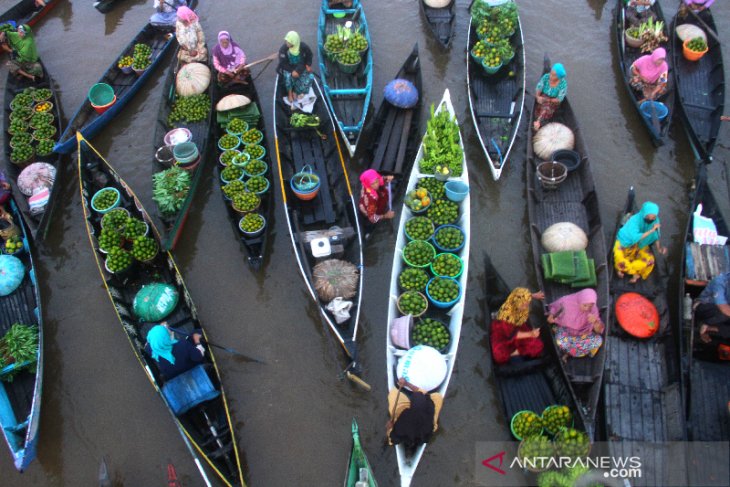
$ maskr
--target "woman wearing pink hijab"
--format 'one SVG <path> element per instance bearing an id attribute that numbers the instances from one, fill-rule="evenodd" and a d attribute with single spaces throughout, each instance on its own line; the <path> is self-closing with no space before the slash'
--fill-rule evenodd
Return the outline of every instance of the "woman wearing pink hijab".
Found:
<path id="1" fill-rule="evenodd" d="M 180 47 L 178 54 L 178 58 L 181 64 L 193 62 L 199 62 L 206 63 L 208 56 L 204 33 L 199 23 L 198 17 L 189 7 L 183 6 L 177 9 L 176 33 L 176 37 Z"/>
<path id="2" fill-rule="evenodd" d="M 656 49 L 650 54 L 638 58 L 630 67 L 631 75 L 631 86 L 636 90 L 642 92 L 643 99 L 639 100 L 639 104 L 646 100 L 654 100 L 665 93 L 667 88 L 668 72 L 668 65 L 666 61 L 666 53 L 665 49 L 660 47 Z"/>
<path id="3" fill-rule="evenodd" d="M 247 78 L 250 72 L 246 68 L 246 56 L 244 52 L 237 43 L 233 41 L 228 31 L 220 31 L 218 35 L 218 43 L 213 49 L 213 60 L 214 66 L 218 74 L 217 78 L 219 83 L 224 85 L 236 83 L 247 84 Z"/>
<path id="4" fill-rule="evenodd" d="M 602 334 L 605 328 L 600 318 L 597 306 L 597 295 L 594 289 L 587 288 L 578 292 L 564 296 L 548 306 L 548 314 L 547 321 L 554 325 L 554 332 L 556 343 L 564 353 L 563 360 L 567 360 L 568 356 L 577 357 L 594 356 L 602 345 Z"/>
<path id="5" fill-rule="evenodd" d="M 392 219 L 395 213 L 389 209 L 390 189 L 385 186 L 385 182 L 389 182 L 393 180 L 392 176 L 383 177 L 376 171 L 372 169 L 368 169 L 361 174 L 360 179 L 362 186 L 359 203 L 358 207 L 361 215 L 365 217 L 365 222 L 366 238 L 374 226 L 374 224 L 383 219 Z"/>

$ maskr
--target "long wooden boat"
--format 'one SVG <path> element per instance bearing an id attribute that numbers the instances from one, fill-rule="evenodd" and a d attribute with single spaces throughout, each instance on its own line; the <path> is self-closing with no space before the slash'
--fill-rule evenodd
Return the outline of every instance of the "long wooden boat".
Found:
<path id="1" fill-rule="evenodd" d="M 680 116 L 697 158 L 708 162 L 712 160 L 712 153 L 717 140 L 725 103 L 725 79 L 721 44 L 703 27 L 702 22 L 708 26 L 717 34 L 717 30 L 711 11 L 707 9 L 699 14 L 700 22 L 690 13 L 684 19 L 675 16 L 671 30 L 673 47 L 672 48 L 676 93 Z M 683 24 L 692 24 L 704 29 L 707 35 L 708 52 L 698 61 L 690 61 L 684 58 L 682 42 L 675 33 L 676 27 Z"/>
<path id="2" fill-rule="evenodd" d="M 350 156 L 354 155 L 364 126 L 371 99 L 373 70 L 372 44 L 363 6 L 359 0 L 353 0 L 352 9 L 329 9 L 327 0 L 322 0 L 318 28 L 318 51 L 322 88 L 333 115 L 335 121 Z M 359 66 L 353 73 L 345 73 L 336 61 L 331 60 L 325 52 L 324 45 L 327 35 L 336 33 L 338 27 L 343 27 L 346 22 L 352 22 L 353 31 L 359 30 L 368 42 L 368 47 Z M 344 17 L 339 18 L 333 15 L 343 13 Z"/>
<path id="3" fill-rule="evenodd" d="M 266 254 L 268 237 L 273 226 L 271 220 L 274 198 L 273 159 L 267 147 L 269 147 L 265 121 L 263 117 L 262 104 L 255 86 L 253 78 L 249 76 L 247 85 L 236 84 L 227 89 L 217 89 L 214 98 L 213 107 L 224 96 L 235 94 L 246 96 L 256 108 L 248 108 L 247 113 L 254 115 L 258 112 L 258 120 L 255 126 L 249 125 L 249 128 L 257 128 L 263 135 L 263 139 L 257 144 L 265 148 L 266 153 L 261 158 L 269 167 L 264 175 L 269 182 L 269 189 L 261 196 L 261 203 L 258 211 L 266 220 L 266 226 L 264 232 L 257 236 L 249 236 L 242 233 L 239 226 L 242 215 L 232 207 L 230 200 L 221 192 L 229 219 L 236 235 L 247 255 L 246 260 L 251 269 L 257 271 L 262 267 Z M 214 129 L 215 141 L 219 140 L 222 135 L 226 133 L 221 123 L 214 123 Z M 221 187 L 225 185 L 220 178 L 220 173 L 223 168 L 219 161 L 217 165 L 218 181 Z M 219 148 L 217 154 L 222 154 Z"/>
<path id="4" fill-rule="evenodd" d="M 164 214 L 158 210 L 158 214 L 162 225 L 161 229 L 162 246 L 163 250 L 173 250 L 179 240 L 200 180 L 209 156 L 209 142 L 214 110 L 212 105 L 205 120 L 194 122 L 185 122 L 170 124 L 168 118 L 178 97 L 176 89 L 176 79 L 178 64 L 174 61 L 169 68 L 166 80 L 163 86 L 162 95 L 153 137 L 153 147 L 155 152 L 165 145 L 165 137 L 168 132 L 177 127 L 183 127 L 189 130 L 191 134 L 191 141 L 195 143 L 200 154 L 199 162 L 190 168 L 191 178 L 190 186 L 181 209 L 174 215 Z M 214 80 L 212 80 L 207 92 L 212 101 Z"/>
<path id="5" fill-rule="evenodd" d="M 509 423 L 514 415 L 521 411 L 532 411 L 539 415 L 549 406 L 558 405 L 567 406 L 573 413 L 578 410 L 571 384 L 560 364 L 560 358 L 554 347 L 547 345 L 542 356 L 535 359 L 514 359 L 505 364 L 496 364 L 492 359 L 492 368 L 499 393 L 506 422 Z M 496 317 L 499 309 L 509 295 L 511 291 L 487 255 L 485 261 L 485 302 L 488 324 Z M 581 415 L 573 414 L 574 422 L 573 427 L 579 430 L 585 429 Z M 491 325 L 488 325 L 489 345 L 491 351 Z M 541 333 L 542 340 L 550 340 L 549 335 Z"/>
<path id="6" fill-rule="evenodd" d="M 494 180 L 498 180 L 507 162 L 517 137 L 524 110 L 526 78 L 524 40 L 519 16 L 513 45 L 515 53 L 513 59 L 496 73 L 492 75 L 487 74 L 482 66 L 470 54 L 473 47 L 479 40 L 473 20 L 470 19 L 467 43 L 467 80 L 470 110 L 479 140 L 488 162 Z"/>
<path id="7" fill-rule="evenodd" d="M 60 0 L 49 0 L 43 7 L 37 8 L 34 0 L 21 0 L 5 12 L 0 17 L 0 24 L 12 21 L 19 25 L 26 24 L 32 27 L 43 18 L 45 17 L 50 10 L 58 4 Z"/>
<path id="8" fill-rule="evenodd" d="M 320 127 L 291 128 L 289 120 L 289 107 L 283 102 L 286 92 L 282 77 L 278 75 L 275 82 L 273 110 L 275 143 L 279 178 L 286 221 L 298 267 L 310 295 L 315 302 L 322 318 L 339 342 L 350 361 L 346 371 L 358 376 L 361 372 L 356 343 L 360 316 L 364 267 L 363 263 L 362 238 L 358 217 L 357 201 L 348 177 L 335 126 L 325 102 L 319 84 L 315 78 L 313 85 L 317 99 L 312 113 L 320 118 Z M 359 274 L 354 296 L 346 299 L 352 302 L 348 318 L 338 325 L 333 313 L 327 309 L 328 302 L 320 298 L 316 290 L 313 269 L 318 263 L 336 259 L 348 262 L 356 267 Z M 320 187 L 315 197 L 308 201 L 300 200 L 293 191 L 290 182 L 294 174 L 305 170 L 306 165 L 319 177 Z"/>
<path id="9" fill-rule="evenodd" d="M 86 138 L 92 138 L 115 117 L 134 96 L 153 74 L 175 42 L 175 38 L 169 32 L 151 25 L 147 23 L 141 30 L 113 61 L 97 83 L 106 83 L 112 87 L 116 96 L 116 102 L 100 115 L 86 98 L 69 120 L 66 128 L 53 150 L 61 154 L 71 153 L 76 147 L 75 135 L 78 130 Z M 139 43 L 143 43 L 151 47 L 151 65 L 138 76 L 134 72 L 127 74 L 116 65 L 122 56 L 133 54 L 134 46 Z"/>
<path id="10" fill-rule="evenodd" d="M 463 262 L 463 271 L 457 279 L 461 289 L 461 295 L 456 303 L 449 309 L 440 309 L 431 305 L 421 318 L 433 318 L 447 325 L 451 338 L 450 343 L 443 353 L 446 364 L 446 374 L 444 380 L 435 390 L 445 397 L 456 360 L 464 311 L 468 271 L 470 230 L 470 197 L 467 193 L 466 197 L 460 204 L 459 219 L 456 224 L 464 231 L 464 244 L 459 256 Z M 404 203 L 401 212 L 393 260 L 388 307 L 388 329 L 386 347 L 387 380 L 389 390 L 397 387 L 398 379 L 396 369 L 398 361 L 408 351 L 396 346 L 391 339 L 390 330 L 394 320 L 401 315 L 397 307 L 397 299 L 400 294 L 399 275 L 406 266 L 403 261 L 403 251 L 408 241 L 405 232 L 405 225 L 411 214 Z M 424 443 L 412 451 L 399 444 L 395 446 L 402 487 L 409 486 L 427 445 Z M 406 191 L 414 189 L 420 178 L 434 177 L 420 172 L 419 163 L 424 156 L 424 145 L 421 143 L 407 183 Z M 451 115 L 452 119 L 456 117 L 448 88 L 435 110 L 435 114 L 445 110 Z M 460 181 L 468 185 L 469 181 L 465 155 L 462 160 L 463 174 L 459 177 L 450 177 L 450 181 Z M 463 150 L 463 141 L 459 133 L 459 144 Z"/>
<path id="11" fill-rule="evenodd" d="M 423 96 L 420 58 L 417 43 L 394 78 L 410 81 L 415 86 L 419 94 L 418 104 L 413 107 L 406 109 L 395 106 L 384 99 L 376 112 L 374 123 L 374 141 L 370 147 L 370 168 L 374 169 L 382 174 L 394 176 L 392 192 L 396 195 L 396 188 L 402 180 L 404 174 L 410 172 L 410 167 L 418 147 L 417 136 Z"/>
<path id="12" fill-rule="evenodd" d="M 625 32 L 630 26 L 625 17 L 626 2 L 619 0 L 617 4 L 614 28 L 617 42 L 618 54 L 618 65 L 631 102 L 639 114 L 641 120 L 649 133 L 652 143 L 656 146 L 664 145 L 664 140 L 668 132 L 674 110 L 674 104 L 675 96 L 673 71 L 676 71 L 672 59 L 672 46 L 668 43 L 664 43 L 663 47 L 667 50 L 667 60 L 670 72 L 668 79 L 666 93 L 660 96 L 657 100 L 665 105 L 668 111 L 666 117 L 659 120 L 655 113 L 650 117 L 644 116 L 640 109 L 639 100 L 643 98 L 643 94 L 631 88 L 631 76 L 630 67 L 638 58 L 645 54 L 638 48 L 631 47 L 626 43 Z M 656 21 L 664 22 L 664 33 L 668 39 L 675 34 L 670 33 L 661 8 L 658 2 L 654 2 L 650 9 Z"/>
<path id="13" fill-rule="evenodd" d="M 149 325 L 138 320 L 133 310 L 134 297 L 143 285 L 154 283 L 165 283 L 175 287 L 180 297 L 179 302 L 166 320 L 183 334 L 189 334 L 200 329 L 206 343 L 207 335 L 198 318 L 195 306 L 172 256 L 169 252 L 160 251 L 149 264 L 137 262 L 124 275 L 108 272 L 97 238 L 101 230 L 101 215 L 91 208 L 91 198 L 100 189 L 111 187 L 119 191 L 121 201 L 119 206 L 129 211 L 130 215 L 148 224 L 149 235 L 161 243 L 160 236 L 149 215 L 144 209 L 138 198 L 110 165 L 81 135 L 77 133 L 79 182 L 87 234 L 102 280 L 135 355 L 155 390 L 163 401 L 205 481 L 209 486 L 209 481 L 199 458 L 199 454 L 226 486 L 245 486 L 238 449 L 226 396 L 212 349 L 207 346 L 203 368 L 214 392 L 205 396 L 207 400 L 190 400 L 190 409 L 178 415 L 174 414 L 165 385 L 171 383 L 162 377 L 155 362 L 144 350 Z"/>
<path id="14" fill-rule="evenodd" d="M 43 156 L 35 156 L 32 162 L 44 162 L 53 166 L 56 171 L 56 177 L 54 181 L 49 183 L 49 198 L 44 210 L 40 213 L 35 214 L 31 213 L 28 199 L 22 196 L 17 184 L 18 177 L 24 167 L 11 162 L 10 155 L 12 151 L 10 144 L 10 136 L 6 136 L 4 142 L 5 169 L 14 192 L 17 196 L 16 202 L 23 217 L 29 234 L 36 243 L 44 239 L 50 223 L 54 206 L 59 192 L 55 190 L 63 173 L 63 169 L 60 164 L 61 158 L 60 154 L 53 153 Z M 48 89 L 53 93 L 50 100 L 53 104 L 52 112 L 54 116 L 53 126 L 57 129 L 53 138 L 57 139 L 62 130 L 62 120 L 60 106 L 54 82 L 43 65 L 44 78 L 34 83 L 24 77 L 18 78 L 9 72 L 5 86 L 4 115 L 5 127 L 9 127 L 10 117 L 12 110 L 10 104 L 15 96 L 30 87 Z"/>
<path id="15" fill-rule="evenodd" d="M 693 447 L 694 442 L 730 442 L 730 415 L 728 411 L 728 399 L 730 395 L 730 364 L 726 361 L 711 362 L 695 356 L 695 345 L 698 341 L 698 331 L 700 324 L 694 318 L 694 313 L 683 306 L 686 294 L 692 299 L 697 298 L 709 280 L 730 270 L 730 246 L 699 246 L 693 243 L 693 213 L 702 205 L 701 215 L 713 220 L 719 235 L 730 236 L 730 230 L 722 212 L 727 213 L 728 204 L 720 205 L 709 188 L 705 167 L 700 165 L 694 187 L 683 246 L 679 291 L 679 309 L 683 309 L 682 332 L 680 343 L 685 391 L 686 421 L 689 452 L 688 459 L 688 485 L 710 485 L 727 473 L 727 466 L 730 462 L 726 448 L 714 448 L 711 443 Z"/>
<path id="16" fill-rule="evenodd" d="M 648 460 L 642 465 L 642 481 L 649 485 L 666 485 L 686 476 L 686 468 L 682 459 L 672 454 L 667 442 L 679 442 L 685 439 L 680 366 L 678 347 L 679 320 L 671 318 L 667 301 L 667 282 L 669 277 L 665 258 L 657 251 L 653 251 L 656 265 L 648 279 L 629 284 L 629 277 L 619 278 L 613 264 L 613 252 L 609 252 L 609 264 L 612 272 L 610 290 L 614 308 L 619 297 L 626 293 L 637 293 L 652 302 L 659 314 L 659 321 L 653 325 L 659 328 L 652 337 L 644 339 L 631 336 L 622 329 L 617 320 L 610 326 L 603 389 L 603 417 L 608 448 L 614 457 L 628 457 L 642 450 L 638 455 Z M 618 219 L 614 237 L 614 243 L 620 227 L 638 210 L 633 186 L 629 191 L 626 203 Z"/>
<path id="17" fill-rule="evenodd" d="M 4 336 L 15 323 L 38 327 L 38 349 L 34 365 L 32 361 L 22 363 L 14 362 L 0 368 L 0 429 L 13 457 L 15 468 L 23 472 L 36 456 L 40 419 L 43 378 L 43 320 L 40 294 L 33 257 L 33 245 L 15 201 L 11 198 L 6 209 L 19 229 L 23 242 L 23 250 L 17 254 L 25 269 L 25 275 L 18 288 L 10 294 L 0 297 L 0 338 Z M 11 381 L 6 381 L 10 375 L 14 375 Z"/>
<path id="18" fill-rule="evenodd" d="M 369 487 L 377 487 L 377 483 L 375 479 L 374 474 L 360 441 L 358 424 L 353 417 L 352 426 L 352 446 L 349 459 L 344 483 L 344 487 L 359 487 L 358 481 L 362 478 L 364 483 L 365 481 Z M 365 473 L 361 473 L 364 469 Z"/>
<path id="19" fill-rule="evenodd" d="M 119 0 L 96 0 L 93 4 L 94 8 L 96 8 L 100 13 L 105 14 L 111 11 L 119 2 Z"/>
<path id="20" fill-rule="evenodd" d="M 597 279 L 596 291 L 598 296 L 597 307 L 609 333 L 609 272 L 607 268 L 607 253 L 596 193 L 587 150 L 576 118 L 566 96 L 551 121 L 562 123 L 573 131 L 575 138 L 575 149 L 581 157 L 581 166 L 568 174 L 566 179 L 556 189 L 546 190 L 537 182 L 536 169 L 541 161 L 533 152 L 532 119 L 528 131 L 526 170 L 527 202 L 533 258 L 539 287 L 545 292 L 545 302 L 549 303 L 580 289 L 545 279 L 540 256 L 547 251 L 541 245 L 541 233 L 557 222 L 572 222 L 582 229 L 590 240 L 586 252 L 588 257 L 594 259 Z M 571 358 L 563 365 L 573 388 L 586 431 L 593 438 L 595 431 L 595 420 L 606 358 L 605 342 L 594 357 Z M 556 347 L 555 340 L 550 340 Z"/>
<path id="21" fill-rule="evenodd" d="M 420 9 L 426 20 L 430 30 L 439 43 L 444 48 L 448 48 L 454 35 L 455 18 L 456 16 L 455 12 L 456 0 L 451 0 L 446 6 L 439 8 L 435 8 L 428 6 L 425 0 L 419 0 Z"/>

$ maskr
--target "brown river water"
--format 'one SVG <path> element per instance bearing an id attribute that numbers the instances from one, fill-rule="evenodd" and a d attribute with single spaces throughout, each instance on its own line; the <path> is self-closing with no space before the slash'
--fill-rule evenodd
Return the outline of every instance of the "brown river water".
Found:
<path id="1" fill-rule="evenodd" d="M 359 419 L 362 441 L 382 487 L 399 485 L 395 452 L 383 442 L 387 417 L 385 355 L 387 288 L 395 236 L 387 223 L 374 234 L 367 247 L 360 348 L 365 378 L 373 387 L 367 394 L 338 377 L 344 365 L 338 346 L 321 323 L 297 270 L 281 206 L 276 207 L 268 260 L 258 276 L 249 270 L 226 216 L 210 164 L 195 200 L 176 257 L 211 339 L 266 361 L 265 365 L 240 362 L 222 352 L 216 352 L 230 404 L 249 485 L 270 487 L 340 485 L 350 448 L 350 419 Z M 83 224 L 75 162 L 69 159 L 49 240 L 38 252 L 38 276 L 42 285 L 45 349 L 44 389 L 38 458 L 23 475 L 16 472 L 4 444 L 0 448 L 0 486 L 95 486 L 100 458 L 106 456 L 115 485 L 130 487 L 164 485 L 167 462 L 174 462 L 184 487 L 204 485 L 181 438 L 130 349 L 99 278 Z M 535 285 L 525 207 L 524 134 L 499 183 L 493 182 L 470 119 L 465 78 L 465 49 L 468 21 L 467 0 L 457 0 L 457 33 L 450 50 L 443 50 L 431 36 L 414 0 L 366 0 L 365 7 L 374 44 L 374 108 L 382 101 L 382 87 L 393 77 L 416 41 L 420 44 L 426 104 L 438 102 L 448 87 L 463 131 L 472 186 L 472 257 L 459 355 L 441 417 L 440 428 L 416 471 L 413 486 L 475 486 L 475 443 L 509 438 L 494 385 L 486 346 L 482 257 L 488 252 L 511 285 Z M 668 244 L 675 291 L 688 202 L 686 190 L 694 174 L 692 151 L 678 119 L 665 146 L 655 150 L 627 97 L 615 66 L 616 48 L 611 29 L 615 3 L 598 0 L 521 0 L 519 4 L 525 35 L 530 93 L 537 80 L 545 51 L 567 66 L 570 98 L 588 145 L 607 238 L 630 185 L 636 185 L 639 202 L 650 198 L 662 207 L 663 243 Z M 152 14 L 151 0 L 123 0 L 105 17 L 92 7 L 92 0 L 63 1 L 35 28 L 39 52 L 59 88 L 63 112 L 67 118 L 85 98 L 87 91 Z M 276 51 L 288 30 L 300 31 L 303 41 L 315 48 L 319 2 L 201 0 L 198 11 L 211 47 L 219 30 L 229 30 L 253 61 Z M 161 69 L 117 119 L 92 141 L 151 209 L 152 133 L 165 72 Z M 716 197 L 728 208 L 726 161 L 730 159 L 730 124 L 722 128 L 710 173 Z M 269 66 L 256 81 L 269 127 L 275 67 Z M 721 40 L 729 42 L 730 9 L 720 0 L 714 9 Z M 354 179 L 365 163 L 358 154 L 348 165 Z M 663 0 L 665 15 L 673 17 L 677 3 Z M 3 0 L 2 12 L 15 0 Z"/>

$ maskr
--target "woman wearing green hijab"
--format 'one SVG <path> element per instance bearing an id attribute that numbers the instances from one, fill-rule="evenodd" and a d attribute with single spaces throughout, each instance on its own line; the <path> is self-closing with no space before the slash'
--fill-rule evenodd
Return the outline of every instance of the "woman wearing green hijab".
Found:
<path id="1" fill-rule="evenodd" d="M 308 45 L 302 42 L 298 33 L 294 31 L 289 31 L 285 37 L 285 44 L 279 49 L 279 61 L 278 72 L 283 75 L 288 93 L 289 102 L 293 102 L 295 98 L 300 98 L 309 92 L 311 86 L 313 81 L 313 76 L 311 72 L 311 65 L 313 57 L 312 52 Z"/>
<path id="2" fill-rule="evenodd" d="M 34 81 L 38 78 L 43 78 L 43 70 L 40 63 L 33 34 L 31 29 L 28 25 L 24 24 L 18 26 L 17 31 L 4 33 L 0 33 L 0 44 L 3 50 L 13 53 L 14 57 L 7 64 L 11 73 L 17 76 L 22 76 Z"/>

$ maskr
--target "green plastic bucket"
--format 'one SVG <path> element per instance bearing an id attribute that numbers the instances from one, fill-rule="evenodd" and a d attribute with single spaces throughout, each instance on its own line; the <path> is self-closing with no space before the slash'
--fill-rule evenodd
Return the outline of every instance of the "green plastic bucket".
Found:
<path id="1" fill-rule="evenodd" d="M 93 107 L 98 110 L 101 109 L 106 109 L 112 105 L 116 101 L 116 97 L 113 88 L 109 85 L 105 83 L 97 83 L 91 87 L 88 93 L 88 98 Z"/>

